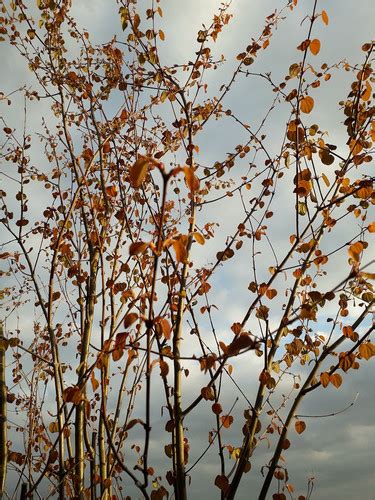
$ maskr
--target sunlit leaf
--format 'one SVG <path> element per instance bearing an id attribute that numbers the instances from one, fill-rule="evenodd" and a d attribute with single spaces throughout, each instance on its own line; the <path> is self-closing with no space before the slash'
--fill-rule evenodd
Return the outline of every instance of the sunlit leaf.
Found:
<path id="1" fill-rule="evenodd" d="M 322 372 L 320 375 L 320 382 L 324 388 L 328 386 L 330 381 L 330 377 L 328 372 Z"/>
<path id="2" fill-rule="evenodd" d="M 307 114 L 311 112 L 314 106 L 314 99 L 310 96 L 304 96 L 300 101 L 300 109 L 302 112 Z"/>
<path id="3" fill-rule="evenodd" d="M 370 342 L 368 342 L 361 344 L 359 347 L 359 352 L 362 358 L 366 359 L 367 360 L 371 358 L 371 357 L 375 355 L 375 346 L 374 344 Z"/>

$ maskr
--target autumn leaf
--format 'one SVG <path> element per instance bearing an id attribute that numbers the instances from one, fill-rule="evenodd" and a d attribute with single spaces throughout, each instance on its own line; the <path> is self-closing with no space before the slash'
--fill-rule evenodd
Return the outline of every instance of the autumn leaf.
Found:
<path id="1" fill-rule="evenodd" d="M 326 11 L 324 9 L 321 14 L 323 23 L 326 25 L 330 24 L 329 23 L 329 19 Z"/>
<path id="2" fill-rule="evenodd" d="M 234 420 L 233 416 L 229 415 L 223 415 L 220 419 L 223 426 L 223 427 L 228 428 L 231 426 Z"/>
<path id="3" fill-rule="evenodd" d="M 311 52 L 313 55 L 317 55 L 319 53 L 321 45 L 320 41 L 317 39 L 313 39 L 310 43 L 309 48 Z"/>
<path id="4" fill-rule="evenodd" d="M 149 247 L 149 243 L 146 243 L 142 241 L 138 241 L 131 244 L 129 248 L 129 255 L 131 256 L 135 255 L 139 255 L 145 252 L 148 247 Z"/>
<path id="5" fill-rule="evenodd" d="M 84 396 L 81 390 L 78 386 L 73 386 L 66 388 L 63 392 L 63 399 L 65 403 L 73 403 L 74 405 L 78 405 L 84 398 Z"/>
<path id="6" fill-rule="evenodd" d="M 185 176 L 185 182 L 191 193 L 193 193 L 199 189 L 200 185 L 199 179 L 196 176 L 192 167 L 185 166 L 183 168 Z"/>
<path id="7" fill-rule="evenodd" d="M 327 372 L 322 372 L 320 375 L 320 382 L 325 389 L 329 384 L 330 380 L 330 378 L 329 373 Z"/>
<path id="8" fill-rule="evenodd" d="M 342 379 L 341 375 L 337 373 L 332 373 L 329 378 L 331 383 L 335 388 L 339 388 L 340 387 L 342 383 Z"/>
<path id="9" fill-rule="evenodd" d="M 306 428 L 306 425 L 304 421 L 298 420 L 295 423 L 295 429 L 298 434 L 302 434 Z"/>
<path id="10" fill-rule="evenodd" d="M 150 167 L 151 159 L 147 157 L 139 155 L 139 157 L 131 168 L 130 167 L 129 178 L 131 186 L 135 188 L 139 188 L 142 184 L 147 174 Z"/>
<path id="11" fill-rule="evenodd" d="M 367 360 L 371 358 L 371 357 L 375 355 L 375 346 L 374 344 L 370 342 L 368 342 L 361 344 L 359 347 L 359 352 L 362 358 L 366 359 Z"/>
<path id="12" fill-rule="evenodd" d="M 368 230 L 370 233 L 374 233 L 375 231 L 375 222 L 373 222 L 368 226 Z"/>
<path id="13" fill-rule="evenodd" d="M 187 262 L 188 252 L 187 248 L 188 240 L 188 236 L 186 235 L 180 235 L 180 236 L 172 241 L 172 245 L 174 249 L 177 261 L 183 263 Z"/>
<path id="14" fill-rule="evenodd" d="M 229 486 L 229 482 L 228 478 L 224 475 L 217 475 L 215 479 L 215 486 L 217 486 L 220 490 L 224 492 L 227 490 Z"/>
<path id="15" fill-rule="evenodd" d="M 212 410 L 214 414 L 219 415 L 221 412 L 222 414 L 222 407 L 220 403 L 214 403 L 212 406 Z"/>
<path id="16" fill-rule="evenodd" d="M 304 96 L 300 101 L 300 109 L 303 113 L 307 114 L 311 112 L 314 106 L 314 99 L 310 96 Z"/>
<path id="17" fill-rule="evenodd" d="M 127 328 L 133 324 L 138 318 L 139 317 L 138 314 L 133 312 L 126 315 L 124 319 L 124 324 L 125 328 Z"/>
<path id="18" fill-rule="evenodd" d="M 197 232 L 194 232 L 192 233 L 194 238 L 200 245 L 204 245 L 205 243 L 205 239 L 201 233 Z"/>
<path id="19" fill-rule="evenodd" d="M 360 260 L 360 255 L 364 248 L 363 243 L 358 241 L 359 242 L 354 243 L 349 247 L 348 252 L 351 259 L 356 263 L 358 263 Z"/>
<path id="20" fill-rule="evenodd" d="M 169 370 L 169 366 L 166 361 L 160 360 L 160 372 L 162 377 L 166 377 L 168 374 Z"/>

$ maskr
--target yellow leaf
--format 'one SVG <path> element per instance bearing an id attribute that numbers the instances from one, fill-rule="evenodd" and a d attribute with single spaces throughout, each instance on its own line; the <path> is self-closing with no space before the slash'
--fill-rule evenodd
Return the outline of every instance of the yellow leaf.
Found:
<path id="1" fill-rule="evenodd" d="M 326 25 L 330 24 L 329 23 L 329 19 L 326 11 L 324 9 L 321 14 L 323 23 Z"/>
<path id="2" fill-rule="evenodd" d="M 320 41 L 317 39 L 313 39 L 310 43 L 309 48 L 311 52 L 313 55 L 317 55 L 319 53 L 321 45 Z"/>
<path id="3" fill-rule="evenodd" d="M 295 424 L 295 429 L 298 434 L 302 434 L 306 428 L 306 425 L 304 421 L 298 420 Z"/>
<path id="4" fill-rule="evenodd" d="M 324 182 L 327 187 L 331 186 L 330 185 L 329 179 L 327 177 L 323 172 L 322 177 Z"/>
<path id="5" fill-rule="evenodd" d="M 307 114 L 311 112 L 314 106 L 314 100 L 313 98 L 309 96 L 306 96 L 302 98 L 300 102 L 300 108 L 302 112 Z"/>
<path id="6" fill-rule="evenodd" d="M 133 166 L 132 166 L 130 170 L 129 175 L 130 184 L 135 188 L 139 188 L 142 184 L 148 172 L 150 166 L 151 160 L 149 157 L 145 157 L 140 155 Z"/>
<path id="7" fill-rule="evenodd" d="M 205 243 L 205 239 L 201 233 L 197 232 L 193 232 L 193 236 L 194 238 L 199 244 L 204 245 Z"/>
<path id="8" fill-rule="evenodd" d="M 159 36 L 162 41 L 166 40 L 165 39 L 165 35 L 163 31 L 161 30 L 159 30 Z"/>

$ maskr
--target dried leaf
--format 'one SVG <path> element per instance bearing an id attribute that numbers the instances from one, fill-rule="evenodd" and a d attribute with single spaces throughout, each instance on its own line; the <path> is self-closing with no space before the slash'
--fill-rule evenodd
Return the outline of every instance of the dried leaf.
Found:
<path id="1" fill-rule="evenodd" d="M 137 255 L 144 253 L 149 246 L 149 243 L 146 243 L 142 241 L 138 241 L 131 244 L 129 248 L 129 254 L 130 256 Z"/>
<path id="2" fill-rule="evenodd" d="M 330 381 L 330 377 L 328 372 L 322 372 L 320 375 L 320 381 L 322 385 L 324 388 L 327 387 Z"/>
<path id="3" fill-rule="evenodd" d="M 138 314 L 133 312 L 128 314 L 127 314 L 124 319 L 124 324 L 125 328 L 127 328 L 133 324 L 138 318 Z"/>
<path id="4" fill-rule="evenodd" d="M 295 424 L 295 429 L 298 434 L 302 434 L 306 428 L 306 425 L 304 421 L 298 420 L 297 420 Z"/>
<path id="5" fill-rule="evenodd" d="M 234 420 L 233 416 L 229 415 L 223 415 L 220 419 L 223 426 L 223 427 L 228 428 L 231 426 Z"/>

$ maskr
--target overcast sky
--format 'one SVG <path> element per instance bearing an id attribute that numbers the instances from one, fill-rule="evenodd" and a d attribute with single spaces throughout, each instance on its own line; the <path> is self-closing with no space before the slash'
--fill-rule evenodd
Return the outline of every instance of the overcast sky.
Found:
<path id="1" fill-rule="evenodd" d="M 300 437 L 292 430 L 289 438 L 293 446 L 285 454 L 291 481 L 300 495 L 305 492 L 309 478 L 315 478 L 312 498 L 318 500 L 358 498 L 368 500 L 375 498 L 375 475 L 373 470 L 375 461 L 375 390 L 374 386 L 375 360 L 362 364 L 360 370 L 345 377 L 343 390 L 338 391 L 331 386 L 311 393 L 298 411 L 304 415 L 323 415 L 338 411 L 355 402 L 347 411 L 334 417 L 320 418 L 305 418 L 307 429 Z M 317 11 L 326 10 L 330 21 L 328 27 L 317 21 L 312 37 L 321 39 L 321 51 L 311 63 L 318 67 L 324 62 L 331 63 L 346 59 L 352 64 L 362 63 L 362 44 L 374 38 L 375 2 L 371 0 L 319 0 Z M 196 34 L 203 24 L 209 25 L 220 4 L 217 0 L 163 0 L 160 4 L 165 12 L 159 27 L 164 31 L 166 39 L 161 50 L 162 64 L 179 64 L 192 59 L 197 48 Z M 234 15 L 213 50 L 217 57 L 224 53 L 228 62 L 208 77 L 210 93 L 214 94 L 221 84 L 229 79 L 236 55 L 244 49 L 252 37 L 256 39 L 264 25 L 264 17 L 283 5 L 279 0 L 232 0 L 229 12 Z M 296 10 L 286 13 L 286 19 L 280 23 L 271 40 L 270 48 L 262 54 L 251 67 L 252 72 L 270 73 L 275 83 L 283 80 L 291 64 L 299 61 L 302 54 L 295 49 L 307 35 L 307 23 L 304 19 L 311 11 L 313 0 L 300 0 Z M 243 257 L 235 259 L 213 279 L 212 302 L 220 308 L 214 314 L 218 334 L 226 342 L 230 337 L 230 325 L 242 318 L 250 299 L 245 292 L 251 276 L 249 268 L 244 270 Z M 314 96 L 318 104 L 311 119 L 318 122 L 322 129 L 329 130 L 329 141 L 344 149 L 346 140 L 342 114 L 337 101 L 347 97 L 352 76 L 341 71 L 320 89 L 314 89 Z M 273 102 L 274 96 L 271 88 L 259 77 L 240 79 L 225 104 L 225 109 L 230 108 L 255 131 Z M 121 38 L 116 2 L 110 0 L 71 0 L 79 25 L 91 32 L 93 42 L 104 43 L 116 35 Z M 211 165 L 244 140 L 245 136 L 228 121 L 225 135 L 214 122 L 198 142 L 201 163 Z M 215 253 L 232 231 L 232 215 L 240 205 L 240 199 L 227 199 L 221 206 L 208 206 L 198 217 L 219 222 L 217 241 L 208 243 L 196 255 L 197 262 L 204 266 L 213 261 Z M 34 84 L 25 62 L 14 49 L 2 44 L 0 48 L 2 61 L 0 90 L 6 94 L 19 86 Z M 192 473 L 190 497 L 219 498 L 212 481 L 218 472 L 216 451 L 214 447 Z M 192 464 L 206 446 L 208 430 L 213 423 L 209 402 L 202 405 L 186 423 L 192 452 L 190 458 Z M 243 478 L 237 499 L 257 499 L 261 479 L 260 470 L 271 456 L 264 440 L 252 461 L 252 471 Z M 280 193 L 280 217 L 273 223 L 273 246 L 280 255 L 289 245 L 289 235 L 293 232 L 288 210 L 294 206 L 286 193 Z M 236 380 L 252 401 L 262 361 L 255 359 L 249 364 L 249 359 L 237 361 Z M 287 107 L 279 106 L 268 121 L 266 144 L 275 153 L 280 149 L 284 123 L 288 117 Z M 151 444 L 151 465 L 164 467 L 166 463 L 159 442 L 165 443 L 166 435 L 163 431 L 163 421 L 158 407 L 154 412 L 154 433 Z M 31 105 L 28 126 L 33 131 L 40 130 L 42 116 L 52 121 L 46 100 Z M 198 377 L 192 369 L 192 376 L 186 385 L 185 402 L 189 401 L 199 386 Z M 233 404 L 237 393 L 229 381 L 225 381 L 224 404 L 227 409 Z M 340 273 L 340 266 L 347 258 L 344 252 L 338 259 L 326 285 L 328 289 Z M 240 396 L 233 413 L 236 422 L 241 422 L 246 402 Z M 224 442 L 242 441 L 238 427 L 225 433 Z M 343 231 L 326 243 L 328 248 L 346 240 L 347 234 Z M 16 127 L 22 108 L 22 100 L 13 108 L 20 112 L 6 118 Z M 33 317 L 21 321 L 21 329 L 29 330 Z M 316 328 L 324 334 L 326 325 L 318 324 Z"/>

